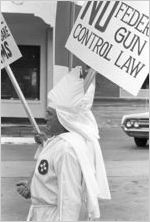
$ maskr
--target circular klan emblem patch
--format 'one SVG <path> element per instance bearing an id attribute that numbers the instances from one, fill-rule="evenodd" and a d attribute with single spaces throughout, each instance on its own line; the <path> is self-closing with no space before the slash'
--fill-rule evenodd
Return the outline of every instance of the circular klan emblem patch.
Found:
<path id="1" fill-rule="evenodd" d="M 48 171 L 48 161 L 43 159 L 43 161 L 42 159 L 38 167 L 38 170 L 40 174 L 45 175 Z"/>

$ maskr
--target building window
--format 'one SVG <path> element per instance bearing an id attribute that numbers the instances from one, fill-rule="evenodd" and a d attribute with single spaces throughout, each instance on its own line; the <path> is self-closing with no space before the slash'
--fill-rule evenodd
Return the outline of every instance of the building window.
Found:
<path id="1" fill-rule="evenodd" d="M 142 86 L 142 89 L 149 89 L 149 75 L 148 75 Z"/>
<path id="2" fill-rule="evenodd" d="M 16 79 L 26 99 L 33 100 L 39 100 L 40 98 L 40 88 L 39 90 L 40 82 L 40 46 L 34 46 L 20 45 L 18 46 L 22 54 L 22 58 L 19 59 L 12 64 L 10 65 Z M 4 68 L 1 71 L 1 95 L 2 99 L 18 99 L 18 97 L 14 88 Z"/>

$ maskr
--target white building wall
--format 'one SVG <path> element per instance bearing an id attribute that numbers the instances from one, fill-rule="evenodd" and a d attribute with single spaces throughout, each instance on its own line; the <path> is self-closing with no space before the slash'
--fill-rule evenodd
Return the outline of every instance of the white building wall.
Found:
<path id="1" fill-rule="evenodd" d="M 30 14 L 11 14 L 7 13 L 9 14 L 4 14 L 5 19 L 15 39 L 17 44 L 26 45 L 39 45 L 41 49 L 40 58 L 40 100 L 36 101 L 32 100 L 27 100 L 32 113 L 34 117 L 39 118 L 44 118 L 46 109 L 47 99 L 47 85 L 52 87 L 53 63 L 52 58 L 53 60 L 53 44 L 52 40 L 53 30 L 49 25 L 45 24 L 43 20 Z M 1 103 L 2 108 L 1 109 L 1 116 L 4 117 L 27 117 L 27 116 L 21 103 L 21 101 L 17 100 L 2 100 Z M 47 45 L 49 45 L 49 53 L 47 53 Z M 47 40 L 47 30 L 49 33 L 49 37 Z M 48 68 L 47 70 L 47 63 L 49 63 Z"/>

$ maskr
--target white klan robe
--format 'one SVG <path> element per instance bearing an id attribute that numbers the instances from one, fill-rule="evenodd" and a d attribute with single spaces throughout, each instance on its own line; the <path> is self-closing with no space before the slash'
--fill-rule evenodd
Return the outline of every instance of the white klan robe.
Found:
<path id="1" fill-rule="evenodd" d="M 92 105 L 95 91 L 95 78 L 85 94 L 84 89 L 84 80 L 80 76 L 81 67 L 76 67 L 71 72 L 66 74 L 48 94 L 48 106 L 55 109 L 60 123 L 69 131 L 51 139 L 47 142 L 38 157 L 36 166 L 31 185 L 31 199 L 32 203 L 27 220 L 38 221 L 79 221 L 83 204 L 87 207 L 88 217 L 81 220 L 95 219 L 100 217 L 100 211 L 98 201 L 98 199 L 109 199 L 111 198 L 101 149 L 98 141 L 99 137 L 98 129 L 96 121 L 90 109 Z"/>

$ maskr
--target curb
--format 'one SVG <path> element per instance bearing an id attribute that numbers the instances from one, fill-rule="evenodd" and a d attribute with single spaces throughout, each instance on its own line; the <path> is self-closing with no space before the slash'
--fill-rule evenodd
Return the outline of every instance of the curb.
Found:
<path id="1" fill-rule="evenodd" d="M 1 140 L 1 144 L 36 144 L 33 137 L 3 137 L 2 135 Z"/>

